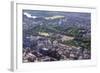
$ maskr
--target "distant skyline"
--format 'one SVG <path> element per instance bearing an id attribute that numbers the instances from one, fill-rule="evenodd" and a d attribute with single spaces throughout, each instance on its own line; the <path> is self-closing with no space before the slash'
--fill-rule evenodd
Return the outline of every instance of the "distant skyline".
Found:
<path id="1" fill-rule="evenodd" d="M 52 16 L 57 15 L 68 16 L 72 15 L 71 16 L 73 15 L 74 16 L 81 16 L 89 18 L 91 17 L 91 13 L 79 12 L 72 12 L 58 11 L 52 11 L 38 10 L 23 10 L 23 13 L 29 16 Z"/>

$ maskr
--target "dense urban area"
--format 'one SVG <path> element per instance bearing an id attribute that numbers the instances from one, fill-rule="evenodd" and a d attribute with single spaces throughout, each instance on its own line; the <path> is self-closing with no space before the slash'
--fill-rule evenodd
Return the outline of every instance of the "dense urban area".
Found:
<path id="1" fill-rule="evenodd" d="M 86 60 L 91 59 L 91 14 L 89 13 L 70 12 L 68 12 L 52 11 L 48 11 L 30 10 L 23 10 L 23 15 L 22 13 L 23 19 L 23 38 L 23 52 L 22 50 L 23 57 L 23 61 L 24 63 L 35 62 L 42 62 L 51 61 L 72 60 Z"/>

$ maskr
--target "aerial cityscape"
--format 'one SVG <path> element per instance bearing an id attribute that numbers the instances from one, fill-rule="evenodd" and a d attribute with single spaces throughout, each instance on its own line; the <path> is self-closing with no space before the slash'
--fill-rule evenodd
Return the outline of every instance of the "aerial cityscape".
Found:
<path id="1" fill-rule="evenodd" d="M 36 10 L 23 10 L 22 15 L 22 21 L 23 31 L 22 29 L 23 35 L 23 41 L 22 46 L 23 44 L 22 59 L 23 63 L 36 62 L 60 61 L 67 60 L 65 61 L 76 60 L 86 60 L 91 59 L 91 13 L 77 12 L 72 12 L 58 11 L 54 11 Z"/>

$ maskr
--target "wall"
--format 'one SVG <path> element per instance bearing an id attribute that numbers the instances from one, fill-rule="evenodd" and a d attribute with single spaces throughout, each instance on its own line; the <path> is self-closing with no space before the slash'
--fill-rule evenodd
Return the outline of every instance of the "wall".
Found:
<path id="1" fill-rule="evenodd" d="M 97 67 L 90 67 L 74 68 L 69 68 L 52 70 L 34 71 L 37 73 L 53 73 L 51 72 L 60 73 L 69 73 L 67 72 L 74 73 L 99 73 L 100 65 L 99 60 L 100 62 L 99 54 L 100 56 L 99 50 L 100 52 L 100 47 L 99 45 L 100 41 L 99 37 L 100 39 L 100 30 L 99 26 L 100 28 L 99 22 L 100 24 L 99 18 L 100 20 L 100 4 L 99 6 L 100 1 L 99 3 L 100 0 L 31 0 L 35 2 L 33 3 L 44 3 L 48 4 L 46 3 L 51 4 L 66 4 L 70 5 L 71 4 L 67 2 L 70 1 L 74 3 L 75 5 L 80 6 L 95 6 L 97 9 L 97 16 L 98 22 L 97 20 L 98 24 L 95 28 L 98 28 L 94 31 L 96 31 L 96 34 L 94 36 L 97 38 L 95 43 L 97 43 L 96 49 L 98 49 L 98 54 L 97 52 L 98 58 L 98 63 Z M 9 68 L 10 68 L 10 39 L 11 41 L 10 36 L 11 32 L 10 31 L 10 0 L 0 0 L 0 73 L 5 73 L 3 72 L 8 73 L 10 73 L 11 72 Z"/>

